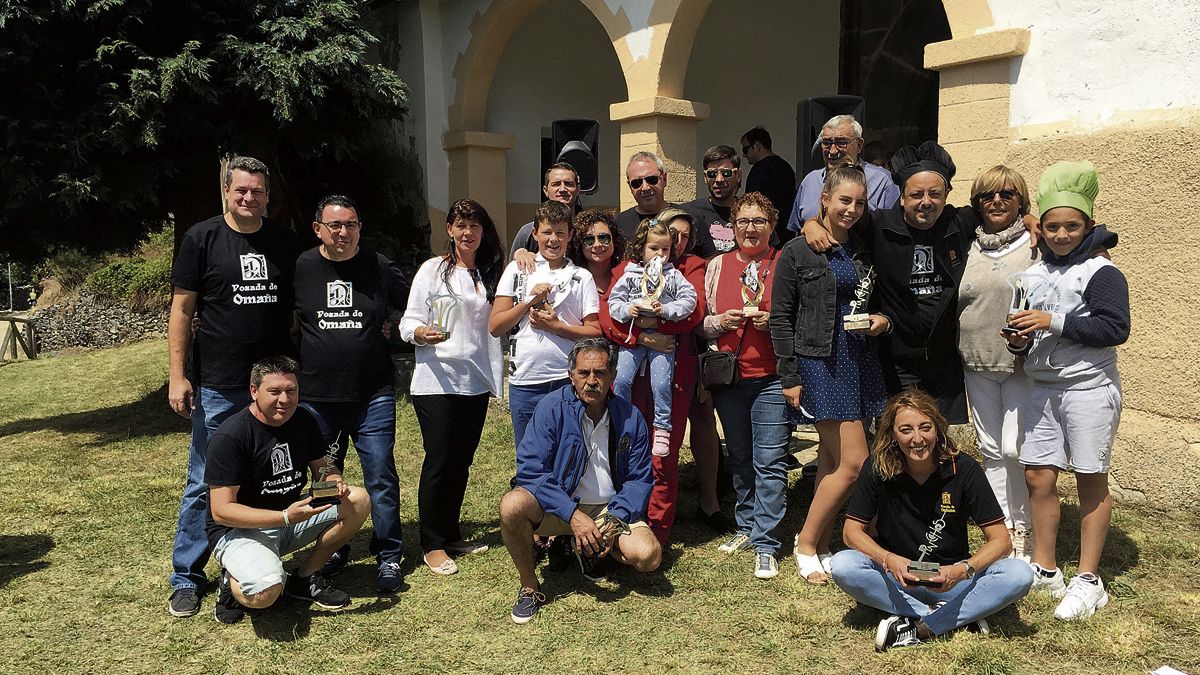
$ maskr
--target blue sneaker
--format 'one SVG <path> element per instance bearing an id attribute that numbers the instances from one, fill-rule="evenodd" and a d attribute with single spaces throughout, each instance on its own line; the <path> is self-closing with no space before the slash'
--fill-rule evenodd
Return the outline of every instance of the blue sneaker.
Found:
<path id="1" fill-rule="evenodd" d="M 394 593 L 399 589 L 403 582 L 403 576 L 399 561 L 384 561 L 379 564 L 377 579 L 377 590 L 381 593 L 389 594 Z"/>
<path id="2" fill-rule="evenodd" d="M 519 592 L 517 600 L 512 609 L 511 616 L 512 620 L 518 624 L 523 624 L 528 622 L 534 618 L 540 607 L 546 600 L 545 595 L 541 593 L 536 589 L 526 587 L 522 587 Z"/>

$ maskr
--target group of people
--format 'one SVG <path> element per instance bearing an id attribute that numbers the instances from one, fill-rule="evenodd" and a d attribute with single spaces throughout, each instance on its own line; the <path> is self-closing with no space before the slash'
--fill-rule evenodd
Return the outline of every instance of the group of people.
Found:
<path id="1" fill-rule="evenodd" d="M 490 397 L 499 397 L 506 367 L 516 473 L 499 509 L 501 535 L 521 580 L 511 619 L 527 623 L 546 601 L 536 572 L 538 555 L 574 557 L 587 578 L 602 579 L 611 560 L 645 573 L 659 568 L 676 516 L 680 449 L 687 428 L 699 483 L 698 519 L 726 536 L 717 547 L 724 553 L 752 552 L 755 578 L 773 578 L 784 546 L 789 437 L 796 424 L 814 424 L 819 437 L 815 495 L 791 549 L 799 575 L 810 584 L 833 582 L 864 604 L 883 610 L 875 647 L 909 646 L 966 625 L 987 631 L 986 617 L 1036 588 L 1059 596 L 1058 618 L 1086 618 L 1108 601 L 1097 572 L 1111 511 L 1106 472 L 1122 403 L 1114 349 L 1129 337 L 1128 288 L 1107 254 L 1117 237 L 1092 220 L 1099 177 L 1089 163 L 1059 163 L 1039 181 L 1036 216 L 1025 180 L 1006 166 L 992 167 L 974 180 L 969 207 L 947 206 L 955 164 L 936 142 L 898 149 L 887 170 L 862 161 L 862 129 L 853 117 L 837 116 L 825 123 L 819 141 L 826 164 L 783 191 L 767 131 L 747 131 L 741 147 L 713 146 L 701 158 L 707 196 L 679 206 L 664 199 L 668 173 L 656 155 L 639 151 L 627 163 L 626 180 L 636 205 L 618 214 L 579 209 L 577 172 L 557 163 L 545 173 L 545 201 L 506 251 L 485 208 L 466 198 L 449 206 L 447 251 L 426 261 L 408 282 L 385 257 L 359 247 L 359 214 L 344 196 L 321 201 L 313 226 L 322 244 L 296 258 L 294 238 L 264 220 L 267 172 L 255 159 L 235 158 L 225 178 L 228 213 L 190 229 L 176 262 L 171 327 L 171 404 L 193 419 L 192 454 L 176 544 L 171 613 L 196 613 L 209 547 L 224 569 L 218 585 L 217 618 L 268 605 L 283 591 L 335 610 L 349 600 L 327 582 L 349 555 L 344 545 L 371 512 L 381 592 L 399 586 L 398 489 L 393 458 L 395 402 L 383 334 L 386 307 L 405 307 L 398 334 L 416 347 L 411 393 L 425 449 L 418 498 L 423 561 L 433 574 L 454 575 L 458 557 L 487 548 L 464 538 L 458 520 Z M 1068 586 L 1054 556 L 1059 514 L 1055 483 L 1060 470 L 1076 473 L 1082 518 L 1080 567 Z M 340 503 L 315 507 L 304 494 L 303 463 L 336 486 Z M 735 501 L 732 522 L 723 515 L 717 496 L 720 418 Z M 947 425 L 966 422 L 968 409 L 979 438 L 982 466 L 956 447 Z M 367 490 L 345 487 L 340 470 L 349 439 L 361 458 Z M 318 543 L 302 567 L 285 580 L 278 556 L 312 542 Z M 292 307 L 300 318 L 299 365 L 282 354 Z M 196 396 L 182 368 L 197 307 L 202 315 L 194 339 Z M 755 164 L 749 179 L 780 196 L 749 189 L 740 196 L 742 155 Z M 845 506 L 844 551 L 832 554 L 833 527 Z M 967 519 L 981 528 L 987 543 L 973 553 L 968 549 Z M 208 539 L 193 529 L 208 513 Z"/>

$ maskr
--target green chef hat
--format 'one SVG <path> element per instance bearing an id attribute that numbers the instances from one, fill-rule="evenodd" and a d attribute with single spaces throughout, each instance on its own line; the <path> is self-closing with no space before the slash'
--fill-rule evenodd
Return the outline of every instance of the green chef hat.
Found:
<path id="1" fill-rule="evenodd" d="M 1054 208 L 1064 206 L 1072 207 L 1086 214 L 1088 218 L 1092 218 L 1094 201 L 1099 191 L 1099 180 L 1096 168 L 1090 161 L 1076 162 L 1063 161 L 1055 164 L 1047 169 L 1042 175 L 1038 186 L 1037 203 L 1042 215 Z"/>

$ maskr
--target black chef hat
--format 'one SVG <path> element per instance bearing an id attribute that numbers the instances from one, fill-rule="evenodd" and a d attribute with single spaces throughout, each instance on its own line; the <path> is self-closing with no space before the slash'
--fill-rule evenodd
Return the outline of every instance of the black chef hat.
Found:
<path id="1" fill-rule="evenodd" d="M 924 171 L 931 171 L 943 176 L 948 186 L 956 172 L 956 167 L 952 159 L 943 147 L 934 141 L 929 140 L 922 143 L 919 147 L 905 146 L 898 149 L 892 158 L 890 163 L 893 179 L 902 192 L 907 179 L 917 173 Z"/>

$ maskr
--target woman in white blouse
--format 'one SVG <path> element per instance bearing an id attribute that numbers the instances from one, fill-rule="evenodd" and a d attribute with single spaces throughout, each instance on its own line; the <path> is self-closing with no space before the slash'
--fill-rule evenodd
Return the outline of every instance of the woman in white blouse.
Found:
<path id="1" fill-rule="evenodd" d="M 416 345 L 416 364 L 409 391 L 422 433 L 425 454 L 418 493 L 421 544 L 425 563 L 436 575 L 456 574 L 458 566 L 450 556 L 483 551 L 486 547 L 464 539 L 460 530 L 460 515 L 469 473 L 486 416 L 489 397 L 500 395 L 502 358 L 500 340 L 489 335 L 488 322 L 499 278 L 505 266 L 504 253 L 495 225 L 483 207 L 473 200 L 463 199 L 452 204 L 447 215 L 448 253 L 428 259 L 415 274 L 407 308 L 399 326 L 401 338 Z"/>

